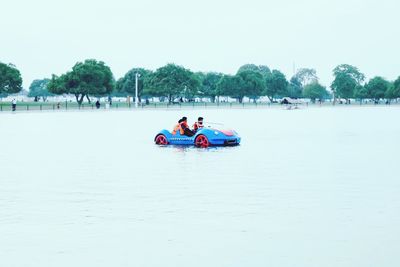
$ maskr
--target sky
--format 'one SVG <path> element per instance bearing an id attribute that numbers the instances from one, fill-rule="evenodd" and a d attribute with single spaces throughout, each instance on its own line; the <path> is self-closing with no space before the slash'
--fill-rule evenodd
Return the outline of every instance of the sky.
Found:
<path id="1" fill-rule="evenodd" d="M 298 0 L 275 0 L 249 0 L 245 1 L 225 0 L 171 0 L 167 1 L 155 0 L 138 1 L 118 0 L 108 1 L 96 0 L 38 0 L 32 1 L 15 0 L 11 1 L 1 0 L 0 29 L 0 62 L 13 63 L 21 71 L 24 88 L 28 88 L 32 80 L 49 77 L 53 74 L 59 75 L 71 69 L 76 62 L 91 58 L 104 61 L 111 68 L 117 80 L 133 67 L 142 67 L 154 70 L 168 63 L 175 63 L 195 71 L 213 71 L 234 74 L 241 65 L 251 63 L 281 70 L 289 79 L 297 68 L 315 68 L 322 84 L 329 86 L 332 81 L 332 68 L 344 63 L 356 66 L 369 78 L 377 75 L 393 81 L 400 75 L 400 21 L 398 17 L 400 0 Z"/>

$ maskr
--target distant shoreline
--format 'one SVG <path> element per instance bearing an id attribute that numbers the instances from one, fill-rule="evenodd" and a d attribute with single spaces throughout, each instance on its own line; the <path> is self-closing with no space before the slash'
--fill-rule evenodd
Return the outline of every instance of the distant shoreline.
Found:
<path id="1" fill-rule="evenodd" d="M 333 105 L 332 102 L 315 103 L 292 104 L 287 105 L 276 103 L 226 103 L 228 102 L 220 103 L 197 102 L 195 103 L 179 103 L 175 104 L 161 103 L 140 104 L 136 109 L 134 103 L 129 104 L 125 102 L 114 102 L 111 106 L 104 103 L 102 103 L 99 109 L 96 108 L 95 103 L 85 103 L 80 106 L 74 102 L 60 102 L 60 105 L 56 102 L 18 102 L 17 104 L 16 111 L 12 111 L 11 103 L 0 102 L 0 114 L 5 113 L 21 113 L 51 111 L 51 112 L 72 111 L 100 111 L 129 110 L 173 110 L 208 109 L 277 109 L 277 108 L 294 110 L 308 108 L 320 108 L 325 107 L 340 108 L 363 107 L 400 107 L 400 102 L 394 102 L 390 104 L 373 104 L 375 103 L 360 104 L 356 102 L 349 104 L 337 104 Z"/>

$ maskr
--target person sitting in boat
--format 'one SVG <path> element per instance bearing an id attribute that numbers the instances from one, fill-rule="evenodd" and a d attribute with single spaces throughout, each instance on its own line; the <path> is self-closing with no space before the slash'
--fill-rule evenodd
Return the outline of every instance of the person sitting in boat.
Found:
<path id="1" fill-rule="evenodd" d="M 203 117 L 199 117 L 197 122 L 194 123 L 193 127 L 193 131 L 195 132 L 199 129 L 203 128 L 204 127 L 203 122 Z"/>
<path id="2" fill-rule="evenodd" d="M 179 120 L 177 125 L 175 126 L 173 131 L 172 134 L 174 135 L 177 133 L 178 129 L 181 135 L 185 135 L 190 137 L 194 135 L 194 132 L 189 129 L 187 122 L 187 117 L 183 117 L 183 118 Z"/>
<path id="3" fill-rule="evenodd" d="M 190 129 L 187 122 L 187 117 L 183 117 L 182 119 L 181 126 L 184 131 L 184 135 L 185 135 L 190 137 L 194 135 L 195 133 L 191 130 Z"/>
<path id="4" fill-rule="evenodd" d="M 179 131 L 182 136 L 184 133 L 184 131 L 182 127 L 181 126 L 182 120 L 181 118 L 178 122 L 178 124 L 176 124 L 172 132 L 173 135 L 177 135 L 175 134 Z"/>

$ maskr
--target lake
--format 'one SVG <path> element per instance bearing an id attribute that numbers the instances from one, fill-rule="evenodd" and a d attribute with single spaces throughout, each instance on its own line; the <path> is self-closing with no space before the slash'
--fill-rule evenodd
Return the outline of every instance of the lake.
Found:
<path id="1" fill-rule="evenodd" d="M 119 111 L 0 113 L 0 267 L 75 266 L 144 266 L 225 267 L 260 266 L 330 266 L 335 267 L 398 266 L 400 246 L 400 174 L 399 170 L 400 136 L 400 107 L 336 107 L 292 109 L 220 109 Z M 171 129 L 181 116 L 187 116 L 191 125 L 198 116 L 203 116 L 205 121 L 224 124 L 223 128 L 234 128 L 242 138 L 241 146 L 204 149 L 154 146 L 153 139 L 156 133 L 163 128 Z"/>

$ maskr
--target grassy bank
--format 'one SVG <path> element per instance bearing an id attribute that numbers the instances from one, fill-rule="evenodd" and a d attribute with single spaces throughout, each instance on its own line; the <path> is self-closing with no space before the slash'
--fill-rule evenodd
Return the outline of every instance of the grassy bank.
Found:
<path id="1" fill-rule="evenodd" d="M 260 103 L 208 103 L 204 102 L 188 103 L 175 103 L 173 104 L 160 102 L 162 103 L 158 103 L 140 104 L 138 108 L 147 109 L 155 109 L 178 108 L 219 108 L 217 107 L 226 108 L 248 108 L 267 107 L 274 106 L 280 104 Z M 60 110 L 79 110 L 96 109 L 95 103 L 84 103 L 80 106 L 75 102 L 59 102 L 61 103 L 53 102 L 19 102 L 18 101 L 16 111 Z M 100 109 L 130 109 L 135 108 L 135 103 L 119 102 L 113 102 L 112 105 L 106 105 L 105 103 L 101 103 Z M 11 103 L 7 103 L 3 102 L 5 103 L 0 103 L 0 111 L 11 111 L 12 109 Z"/>

